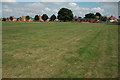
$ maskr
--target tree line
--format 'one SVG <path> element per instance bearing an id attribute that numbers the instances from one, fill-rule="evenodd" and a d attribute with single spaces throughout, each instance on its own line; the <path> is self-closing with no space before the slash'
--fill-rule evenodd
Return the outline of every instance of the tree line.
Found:
<path id="1" fill-rule="evenodd" d="M 58 16 L 56 16 L 53 14 L 50 18 L 51 21 L 55 21 L 53 20 L 58 19 L 61 21 L 65 21 L 64 22 L 68 21 L 72 21 L 73 17 L 73 12 L 69 9 L 65 8 L 61 8 L 58 12 Z M 96 16 L 99 16 L 98 20 L 99 19 L 102 21 L 106 21 L 107 19 L 107 17 L 106 16 L 102 16 L 98 11 L 95 15 L 94 13 L 85 14 L 85 17 L 83 18 L 92 18 L 97 19 Z M 42 20 L 44 20 L 44 21 L 48 19 L 49 18 L 47 14 L 43 14 L 42 16 Z M 35 21 L 39 21 L 39 15 L 35 15 L 34 20 Z M 26 16 L 26 20 L 29 20 L 31 17 L 30 16 Z M 13 19 L 13 18 L 11 15 L 10 18 L 11 22 Z M 4 21 L 6 21 L 6 18 L 1 19 Z M 80 16 L 79 18 L 81 18 Z"/>
<path id="2" fill-rule="evenodd" d="M 58 19 L 61 21 L 65 21 L 63 22 L 67 21 L 71 21 L 73 18 L 73 14 L 71 10 L 66 8 L 61 8 L 58 12 L 58 16 L 56 16 L 53 14 L 50 18 L 51 21 L 55 21 L 53 20 Z M 47 14 L 43 14 L 42 17 L 42 18 L 44 21 L 48 19 L 49 18 Z M 39 16 L 37 14 L 34 18 L 35 21 L 39 21 Z"/>
<path id="3" fill-rule="evenodd" d="M 49 18 L 47 14 L 44 14 L 43 13 L 42 18 L 44 21 L 48 19 Z M 57 17 L 53 14 L 50 18 L 51 21 L 54 21 L 56 18 Z M 34 19 L 35 21 L 39 21 L 39 15 L 35 15 Z M 28 18 L 26 17 L 27 20 L 31 19 L 30 18 L 28 15 Z"/>

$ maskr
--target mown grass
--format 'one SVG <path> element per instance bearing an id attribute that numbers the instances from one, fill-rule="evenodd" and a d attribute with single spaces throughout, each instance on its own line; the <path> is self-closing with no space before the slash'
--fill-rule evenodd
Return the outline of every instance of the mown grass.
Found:
<path id="1" fill-rule="evenodd" d="M 46 23 L 38 22 L 3 22 L 3 77 L 6 78 L 114 78 L 118 77 L 117 73 L 118 69 L 118 38 L 118 27 L 117 25 L 101 23 L 83 23 L 61 22 L 50 22 Z"/>

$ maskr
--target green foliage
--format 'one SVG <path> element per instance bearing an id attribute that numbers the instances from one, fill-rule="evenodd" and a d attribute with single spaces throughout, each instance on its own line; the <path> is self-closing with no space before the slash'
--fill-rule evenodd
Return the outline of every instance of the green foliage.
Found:
<path id="1" fill-rule="evenodd" d="M 88 13 L 90 14 L 86 14 L 85 17 L 86 18 L 95 18 L 95 15 L 92 13 Z"/>
<path id="2" fill-rule="evenodd" d="M 50 17 L 51 21 L 53 21 L 57 18 L 56 17 L 54 14 Z"/>
<path id="3" fill-rule="evenodd" d="M 64 22 L 67 21 L 71 21 L 73 18 L 73 14 L 71 10 L 66 8 L 61 8 L 58 12 L 58 19 L 64 21 Z"/>
<path id="4" fill-rule="evenodd" d="M 13 19 L 13 17 L 11 15 L 10 18 L 11 22 Z"/>
<path id="5" fill-rule="evenodd" d="M 39 21 L 39 16 L 37 15 L 35 15 L 34 19 L 35 21 Z"/>
<path id="6" fill-rule="evenodd" d="M 101 17 L 102 15 L 98 12 L 94 15 L 97 16 Z"/>
<path id="7" fill-rule="evenodd" d="M 26 16 L 26 20 L 29 20 L 31 18 L 28 16 Z"/>
<path id="8" fill-rule="evenodd" d="M 44 14 L 43 13 L 42 18 L 44 21 L 48 19 L 48 18 L 47 14 Z"/>
<path id="9" fill-rule="evenodd" d="M 105 16 L 103 16 L 99 19 L 102 21 L 107 21 L 107 17 Z"/>
<path id="10" fill-rule="evenodd" d="M 3 18 L 2 21 L 6 21 L 6 18 Z"/>
<path id="11" fill-rule="evenodd" d="M 81 18 L 83 17 L 79 17 L 77 18 Z"/>
<path id="12" fill-rule="evenodd" d="M 20 18 L 17 18 L 17 22 L 18 20 Z"/>

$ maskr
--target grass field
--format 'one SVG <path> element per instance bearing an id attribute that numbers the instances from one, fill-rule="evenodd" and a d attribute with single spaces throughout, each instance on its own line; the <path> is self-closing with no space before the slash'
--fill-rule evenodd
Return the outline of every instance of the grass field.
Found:
<path id="1" fill-rule="evenodd" d="M 58 23 L 60 22 L 52 23 L 54 22 L 49 23 L 35 22 L 3 22 L 3 74 L 3 78 L 116 78 L 118 74 L 118 54 L 117 56 L 118 50 L 118 26 L 113 24 L 99 23 L 80 23 L 64 22 Z"/>

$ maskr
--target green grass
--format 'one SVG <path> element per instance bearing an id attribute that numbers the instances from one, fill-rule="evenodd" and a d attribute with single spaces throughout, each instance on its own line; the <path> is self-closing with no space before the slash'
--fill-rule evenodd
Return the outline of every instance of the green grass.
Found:
<path id="1" fill-rule="evenodd" d="M 97 23 L 83 23 L 61 22 L 50 22 L 46 23 L 38 22 L 3 22 L 3 78 L 114 78 L 118 77 L 118 73 L 117 75 L 118 69 L 118 49 L 118 26 L 113 24 Z"/>

